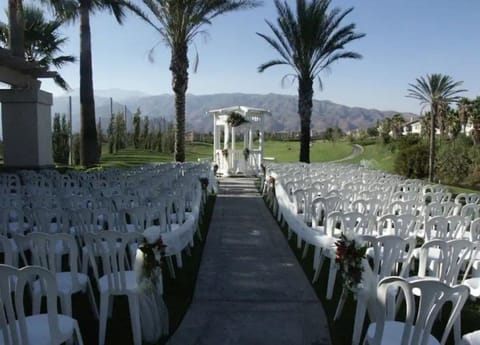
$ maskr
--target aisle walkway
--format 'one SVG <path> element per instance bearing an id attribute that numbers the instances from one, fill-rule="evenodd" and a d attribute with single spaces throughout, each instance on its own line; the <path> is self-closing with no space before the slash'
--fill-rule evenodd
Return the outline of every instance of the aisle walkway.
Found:
<path id="1" fill-rule="evenodd" d="M 220 187 L 201 264 L 192 305 L 179 328 L 169 341 L 169 345 L 328 345 L 330 341 L 327 323 L 323 309 L 312 288 L 277 225 L 254 186 L 254 179 L 248 178 L 220 179 Z"/>

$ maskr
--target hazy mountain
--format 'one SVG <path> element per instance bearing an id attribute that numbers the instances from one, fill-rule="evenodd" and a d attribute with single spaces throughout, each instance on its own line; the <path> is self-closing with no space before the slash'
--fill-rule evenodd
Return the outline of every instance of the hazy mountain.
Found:
<path id="1" fill-rule="evenodd" d="M 297 111 L 297 96 L 270 94 L 265 95 L 233 93 L 233 94 L 193 95 L 187 95 L 186 113 L 187 129 L 193 129 L 197 131 L 208 132 L 213 130 L 213 119 L 207 114 L 207 110 L 237 105 L 241 105 L 269 109 L 273 116 L 266 118 L 266 131 L 298 131 L 300 127 Z M 382 111 L 374 109 L 368 109 L 357 107 L 350 107 L 323 100 L 313 100 L 312 129 L 322 131 L 329 127 L 337 126 L 346 131 L 358 128 L 367 128 L 373 126 L 380 120 L 393 115 L 396 111 Z M 173 96 L 169 95 L 145 96 L 121 90 L 116 90 L 124 98 L 113 98 L 113 111 L 123 113 L 126 105 L 128 127 L 130 127 L 132 115 L 139 107 L 143 116 L 147 116 L 151 118 L 164 117 L 169 120 L 173 120 L 175 115 Z M 108 95 L 109 90 L 96 91 L 96 115 L 102 117 L 102 126 L 104 130 L 108 125 L 108 119 L 110 115 L 110 97 L 101 97 Z M 57 112 L 64 113 L 68 112 L 68 97 L 55 97 L 52 113 Z M 79 106 L 78 97 L 72 97 L 73 129 L 78 131 L 79 125 Z M 404 113 L 404 117 L 408 120 L 416 114 Z"/>

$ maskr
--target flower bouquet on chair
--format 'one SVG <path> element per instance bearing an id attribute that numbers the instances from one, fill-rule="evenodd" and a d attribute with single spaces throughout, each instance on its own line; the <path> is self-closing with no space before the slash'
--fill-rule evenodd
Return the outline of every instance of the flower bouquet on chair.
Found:
<path id="1" fill-rule="evenodd" d="M 364 262 L 366 255 L 367 246 L 363 243 L 362 239 L 352 233 L 342 233 L 339 240 L 335 243 L 336 247 L 336 263 L 341 274 L 343 282 L 343 289 L 334 318 L 336 321 L 340 316 L 349 293 L 353 293 L 355 298 L 358 291 L 362 284 L 363 273 L 364 269 Z"/>
<path id="2" fill-rule="evenodd" d="M 136 253 L 135 268 L 138 290 L 138 294 L 140 310 L 142 338 L 145 343 L 156 343 L 161 336 L 167 334 L 169 330 L 168 311 L 162 297 L 163 292 L 162 266 L 165 253 L 165 249 L 167 246 L 163 243 L 159 226 L 153 226 L 143 231 L 144 240 L 139 245 Z"/>
<path id="3" fill-rule="evenodd" d="M 161 268 L 165 252 L 166 245 L 163 243 L 158 227 L 152 227 L 145 230 L 143 234 L 144 238 L 143 242 L 138 246 L 137 255 L 135 262 L 135 270 L 137 273 L 137 283 L 140 290 L 144 292 L 148 292 L 159 288 L 162 281 L 161 272 L 162 272 Z"/>
<path id="4" fill-rule="evenodd" d="M 343 279 L 343 287 L 350 292 L 356 293 L 358 287 L 362 280 L 362 273 L 364 269 L 362 262 L 366 255 L 367 246 L 363 244 L 363 241 L 359 238 L 352 234 L 348 234 L 342 233 L 339 240 L 336 243 L 336 263 Z"/>

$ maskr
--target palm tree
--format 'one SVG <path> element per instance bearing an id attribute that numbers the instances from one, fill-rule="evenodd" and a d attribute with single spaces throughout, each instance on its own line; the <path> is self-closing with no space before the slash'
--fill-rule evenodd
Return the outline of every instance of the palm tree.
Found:
<path id="1" fill-rule="evenodd" d="M 466 127 L 469 120 L 471 120 L 473 109 L 473 101 L 466 97 L 462 97 L 457 104 L 459 117 L 462 128 L 463 134 L 466 134 Z"/>
<path id="2" fill-rule="evenodd" d="M 39 8 L 32 6 L 25 6 L 23 9 L 23 15 L 25 28 L 24 35 L 24 57 L 26 61 L 36 61 L 40 67 L 50 68 L 52 67 L 60 68 L 67 63 L 75 62 L 75 57 L 68 55 L 56 55 L 61 52 L 61 49 L 68 39 L 59 35 L 58 31 L 64 21 L 58 18 L 50 21 L 45 18 L 43 11 Z M 10 40 L 10 31 L 8 25 L 0 22 L 0 44 L 8 48 Z M 59 86 L 66 90 L 69 88 L 67 83 L 58 73 L 54 80 Z"/>
<path id="3" fill-rule="evenodd" d="M 24 50 L 25 46 L 24 42 L 25 38 L 24 36 L 25 26 L 24 21 L 23 0 L 8 0 L 8 8 L 9 34 L 9 41 L 8 45 L 12 53 L 12 55 L 20 57 L 24 57 Z M 48 4 L 54 8 L 58 11 L 63 11 L 65 7 L 69 5 L 70 0 L 41 0 L 39 2 Z"/>
<path id="4" fill-rule="evenodd" d="M 224 13 L 254 7 L 260 4 L 258 0 L 142 0 L 158 21 L 158 24 L 150 23 L 158 32 L 171 51 L 170 70 L 172 74 L 172 87 L 175 97 L 176 124 L 175 139 L 175 160 L 181 162 L 185 161 L 185 98 L 188 85 L 188 73 L 189 63 L 188 52 L 189 46 L 194 40 L 198 34 L 204 33 L 202 26 L 210 24 L 212 19 Z"/>
<path id="5" fill-rule="evenodd" d="M 277 65 L 288 65 L 295 71 L 293 76 L 298 82 L 298 111 L 300 119 L 301 134 L 300 157 L 301 162 L 310 162 L 310 133 L 314 79 L 318 78 L 321 90 L 323 84 L 319 74 L 330 67 L 333 63 L 342 59 L 361 59 L 361 54 L 345 50 L 345 45 L 366 35 L 355 32 L 355 24 L 342 25 L 342 21 L 354 8 L 350 8 L 344 11 L 338 8 L 329 9 L 330 0 L 313 0 L 309 2 L 302 0 L 296 0 L 296 15 L 292 10 L 287 1 L 274 0 L 275 5 L 278 13 L 277 26 L 270 22 L 266 21 L 273 33 L 273 37 L 258 33 L 260 37 L 264 38 L 271 47 L 278 52 L 281 57 L 262 64 L 258 69 L 260 73 L 271 67 Z"/>
<path id="6" fill-rule="evenodd" d="M 425 107 L 429 106 L 431 114 L 430 123 L 430 137 L 429 160 L 429 181 L 433 183 L 434 175 L 434 170 L 435 166 L 434 162 L 435 158 L 435 123 L 442 106 L 460 100 L 458 94 L 467 91 L 459 88 L 463 83 L 463 81 L 454 81 L 449 75 L 435 74 L 427 74 L 426 78 L 423 77 L 417 78 L 415 84 L 409 84 L 407 97 L 413 98 L 419 100 L 421 105 Z"/>
<path id="7" fill-rule="evenodd" d="M 448 107 L 445 120 L 446 124 L 446 129 L 448 134 L 453 141 L 455 141 L 461 131 L 461 123 L 458 109 L 456 110 L 451 107 Z"/>
<path id="8" fill-rule="evenodd" d="M 19 57 L 24 57 L 24 26 L 23 9 L 23 5 L 22 0 L 9 0 L 8 5 L 8 9 L 9 31 L 10 31 L 9 38 L 9 43 L 8 45 L 13 55 Z"/>
<path id="9" fill-rule="evenodd" d="M 109 10 L 120 24 L 125 16 L 125 9 L 129 9 L 142 16 L 140 9 L 131 2 L 127 0 L 42 0 L 51 4 L 60 15 L 69 19 L 74 20 L 78 19 L 80 23 L 80 115 L 81 119 L 80 138 L 81 143 L 80 150 L 80 164 L 85 167 L 94 166 L 99 163 L 99 158 L 98 139 L 96 127 L 92 61 L 91 33 L 90 26 L 90 14 L 96 11 L 103 10 Z"/>
<path id="10" fill-rule="evenodd" d="M 399 113 L 397 113 L 392 116 L 391 126 L 394 138 L 397 139 L 401 136 L 402 131 L 402 127 L 406 122 L 402 115 Z"/>

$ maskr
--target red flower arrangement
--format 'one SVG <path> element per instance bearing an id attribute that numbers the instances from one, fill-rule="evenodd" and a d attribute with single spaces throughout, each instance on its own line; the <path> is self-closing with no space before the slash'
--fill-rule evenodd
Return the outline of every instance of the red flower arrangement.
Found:
<path id="1" fill-rule="evenodd" d="M 163 260 L 165 256 L 165 250 L 167 246 L 164 243 L 161 237 L 153 243 L 149 243 L 146 239 L 140 244 L 138 248 L 143 254 L 143 276 L 151 282 L 152 286 L 156 286 L 158 279 L 158 275 L 161 271 L 157 269 L 162 267 Z"/>
<path id="2" fill-rule="evenodd" d="M 353 238 L 348 238 L 343 232 L 336 244 L 336 258 L 335 260 L 343 279 L 343 286 L 347 291 L 356 292 L 359 284 L 361 283 L 363 270 L 362 260 L 366 257 L 367 246 L 363 245 L 360 241 Z"/>

